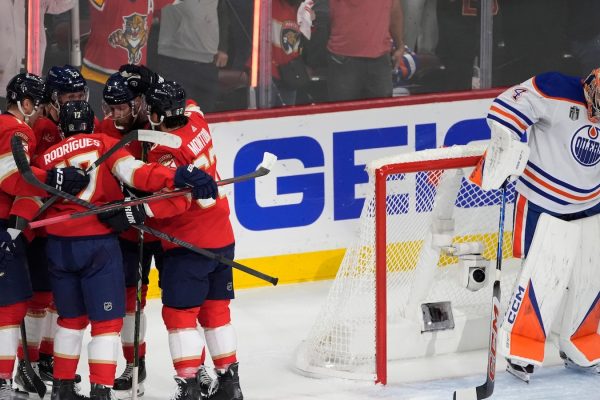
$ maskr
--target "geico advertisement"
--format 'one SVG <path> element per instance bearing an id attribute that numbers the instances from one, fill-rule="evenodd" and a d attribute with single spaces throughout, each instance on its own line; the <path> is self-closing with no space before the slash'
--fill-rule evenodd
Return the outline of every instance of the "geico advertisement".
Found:
<path id="1" fill-rule="evenodd" d="M 489 139 L 490 132 L 485 119 L 491 99 L 480 99 L 306 115 L 216 123 L 211 125 L 220 178 L 241 175 L 253 171 L 262 160 L 265 152 L 273 153 L 279 158 L 269 174 L 258 179 L 223 187 L 229 198 L 236 237 L 236 258 L 240 259 L 345 248 L 351 245 L 358 229 L 358 222 L 366 194 L 368 178 L 364 165 L 370 160 L 417 150 L 462 144 Z"/>

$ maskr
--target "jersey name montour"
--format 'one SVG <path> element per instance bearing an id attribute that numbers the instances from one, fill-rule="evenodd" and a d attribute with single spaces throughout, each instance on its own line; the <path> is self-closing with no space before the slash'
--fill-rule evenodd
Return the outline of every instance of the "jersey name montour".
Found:
<path id="1" fill-rule="evenodd" d="M 97 148 L 101 145 L 100 141 L 95 139 L 89 138 L 80 138 L 67 141 L 66 143 L 54 149 L 48 153 L 44 154 L 44 160 L 45 164 L 49 164 L 56 159 L 63 157 L 65 155 L 80 149 L 83 149 L 89 147 L 93 147 Z"/>
<path id="2" fill-rule="evenodd" d="M 487 117 L 489 122 L 498 123 L 508 128 L 523 141 L 528 143 L 531 151 L 527 165 L 516 186 L 517 191 L 530 201 L 550 211 L 563 214 L 581 211 L 600 203 L 600 170 L 597 166 L 600 162 L 600 126 L 591 122 L 588 117 L 581 79 L 556 73 L 546 73 L 534 77 L 504 92 L 494 100 Z"/>

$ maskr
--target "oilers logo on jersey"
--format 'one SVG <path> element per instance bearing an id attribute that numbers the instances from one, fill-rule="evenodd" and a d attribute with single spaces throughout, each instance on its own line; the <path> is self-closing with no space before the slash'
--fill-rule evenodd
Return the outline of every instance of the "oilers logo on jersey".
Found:
<path id="1" fill-rule="evenodd" d="M 571 141 L 571 152 L 576 161 L 582 165 L 588 167 L 594 166 L 600 162 L 600 143 L 598 143 L 598 130 L 595 126 L 587 125 L 578 130 L 573 137 Z"/>

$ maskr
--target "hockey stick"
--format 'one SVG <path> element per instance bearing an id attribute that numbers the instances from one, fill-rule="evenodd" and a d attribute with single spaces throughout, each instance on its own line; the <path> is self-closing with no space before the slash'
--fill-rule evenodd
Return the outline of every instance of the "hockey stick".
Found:
<path id="1" fill-rule="evenodd" d="M 498 328 L 499 324 L 501 291 L 500 282 L 502 263 L 504 226 L 507 197 L 507 187 L 510 181 L 507 179 L 503 184 L 501 188 L 501 201 L 499 221 L 497 256 L 496 260 L 495 279 L 493 289 L 489 338 L 487 373 L 486 381 L 481 385 L 474 388 L 463 389 L 455 391 L 453 398 L 455 400 L 476 400 L 485 399 L 491 396 L 494 390 L 496 370 L 496 359 Z"/>
<path id="2" fill-rule="evenodd" d="M 136 298 L 134 324 L 134 358 L 132 380 L 132 400 L 137 400 L 138 396 L 139 374 L 140 355 L 139 355 L 141 315 L 142 301 L 143 258 L 144 254 L 144 231 L 138 231 L 138 245 L 139 249 L 138 258 L 138 267 L 136 273 Z M 145 144 L 142 144 L 141 160 L 146 163 L 147 155 L 147 149 Z"/>
<path id="3" fill-rule="evenodd" d="M 136 229 L 144 231 L 164 240 L 178 245 L 203 256 L 244 272 L 275 285 L 277 284 L 278 278 L 270 276 L 217 254 L 184 241 L 168 234 L 144 225 L 131 225 Z M 54 195 L 57 195 L 74 203 L 90 209 L 97 209 L 95 205 L 70 194 L 57 189 L 38 180 L 31 170 L 29 163 L 22 144 L 21 138 L 15 135 L 11 139 L 11 147 L 14 159 L 18 169 L 25 181 L 34 186 L 39 187 Z"/>
<path id="4" fill-rule="evenodd" d="M 132 131 L 126 135 L 102 155 L 86 169 L 86 174 L 90 173 L 117 151 L 133 141 L 136 140 L 143 142 L 150 142 L 172 148 L 177 148 L 181 146 L 181 139 L 179 136 L 160 131 L 159 131 L 141 129 Z M 59 196 L 54 196 L 45 202 L 38 212 L 36 216 L 42 215 L 51 205 L 55 203 Z"/>
<path id="5" fill-rule="evenodd" d="M 152 195 L 136 198 L 126 201 L 99 206 L 95 209 L 71 214 L 66 214 L 35 221 L 29 223 L 29 228 L 36 228 L 49 225 L 54 224 L 68 220 L 97 214 L 103 212 L 136 205 L 183 195 L 191 192 L 191 188 L 183 188 L 172 191 L 157 193 Z M 218 186 L 228 185 L 229 184 L 243 182 L 247 180 L 254 179 L 265 175 L 269 173 L 272 165 L 277 159 L 275 155 L 266 152 L 261 163 L 256 170 L 250 173 L 235 177 L 220 180 L 216 182 Z"/>
<path id="6" fill-rule="evenodd" d="M 25 321 L 23 320 L 20 325 L 21 340 L 22 344 L 23 358 L 27 376 L 29 378 L 29 382 L 33 385 L 37 393 L 42 400 L 47 390 L 47 388 L 45 384 L 35 371 L 32 366 L 31 362 L 29 358 Z"/>

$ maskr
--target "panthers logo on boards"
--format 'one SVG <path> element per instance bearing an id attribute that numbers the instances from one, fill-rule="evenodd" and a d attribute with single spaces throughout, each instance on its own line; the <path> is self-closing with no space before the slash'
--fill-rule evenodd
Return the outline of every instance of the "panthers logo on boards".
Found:
<path id="1" fill-rule="evenodd" d="M 577 162 L 584 166 L 589 167 L 597 165 L 600 161 L 600 145 L 598 128 L 592 125 L 585 125 L 576 131 L 571 141 L 571 151 L 573 156 Z"/>
<path id="2" fill-rule="evenodd" d="M 109 43 L 113 48 L 120 47 L 124 49 L 128 52 L 128 63 L 133 64 L 139 64 L 142 58 L 142 49 L 146 46 L 148 38 L 147 15 L 144 15 L 137 13 L 136 13 L 123 17 L 123 24 L 122 29 L 118 29 L 112 32 L 108 38 Z"/>

